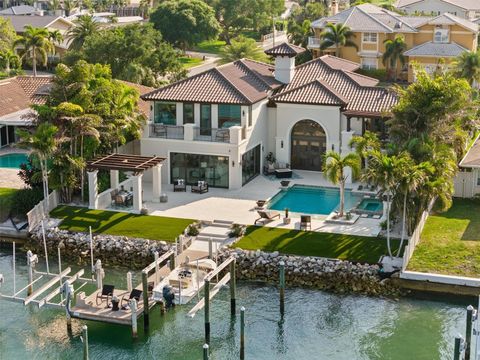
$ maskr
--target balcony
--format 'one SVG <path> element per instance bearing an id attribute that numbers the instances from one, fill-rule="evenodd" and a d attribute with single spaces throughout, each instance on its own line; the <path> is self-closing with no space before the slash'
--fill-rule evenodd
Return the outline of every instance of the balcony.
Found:
<path id="1" fill-rule="evenodd" d="M 230 142 L 230 132 L 228 128 L 218 129 L 210 128 L 206 128 L 194 127 L 194 141 L 198 141 L 221 142 L 228 143 Z"/>
<path id="2" fill-rule="evenodd" d="M 315 37 L 309 37 L 308 39 L 308 43 L 307 48 L 312 49 L 318 49 L 320 48 L 320 44 L 321 42 L 319 38 Z"/>
<path id="3" fill-rule="evenodd" d="M 161 124 L 150 124 L 150 137 L 162 138 L 169 139 L 179 139 L 184 140 L 184 126 L 167 125 Z"/>

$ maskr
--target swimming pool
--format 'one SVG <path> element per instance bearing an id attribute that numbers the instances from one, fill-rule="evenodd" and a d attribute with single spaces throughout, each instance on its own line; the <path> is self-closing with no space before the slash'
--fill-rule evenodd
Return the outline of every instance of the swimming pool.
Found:
<path id="1" fill-rule="evenodd" d="M 283 210 L 287 208 L 292 212 L 298 213 L 317 214 L 328 215 L 334 210 L 338 208 L 340 201 L 340 192 L 338 188 L 299 185 L 295 185 L 285 190 L 282 190 L 278 193 L 269 201 L 268 208 L 276 210 Z M 345 209 L 348 210 L 354 207 L 361 199 L 361 195 L 354 194 L 349 190 L 345 190 Z"/>
<path id="2" fill-rule="evenodd" d="M 10 168 L 19 169 L 21 164 L 27 162 L 28 156 L 27 154 L 23 153 L 10 153 L 12 154 L 1 155 L 0 158 L 0 168 Z"/>
<path id="3" fill-rule="evenodd" d="M 381 200 L 372 198 L 364 198 L 357 207 L 356 210 L 364 211 L 368 212 L 381 213 L 383 212 L 383 204 Z"/>

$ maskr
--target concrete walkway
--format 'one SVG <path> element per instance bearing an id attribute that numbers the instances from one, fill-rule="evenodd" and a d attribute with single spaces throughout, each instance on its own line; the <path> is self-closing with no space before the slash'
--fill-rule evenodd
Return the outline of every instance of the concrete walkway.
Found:
<path id="1" fill-rule="evenodd" d="M 219 55 L 211 53 L 205 53 L 193 51 L 186 51 L 186 54 L 192 57 L 197 58 L 203 58 L 205 59 L 203 63 L 202 64 L 188 69 L 188 76 L 190 77 L 195 75 L 213 68 L 217 65 L 217 61 L 220 59 Z"/>

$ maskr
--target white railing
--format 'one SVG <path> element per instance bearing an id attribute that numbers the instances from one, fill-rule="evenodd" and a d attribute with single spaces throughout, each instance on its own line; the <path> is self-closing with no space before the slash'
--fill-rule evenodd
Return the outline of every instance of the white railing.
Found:
<path id="1" fill-rule="evenodd" d="M 307 47 L 310 48 L 319 48 L 320 46 L 320 39 L 315 37 L 309 37 L 308 39 L 308 43 Z"/>
<path id="2" fill-rule="evenodd" d="M 427 209 L 423 212 L 419 221 L 413 233 L 408 242 L 408 244 L 405 248 L 404 252 L 403 257 L 402 271 L 405 271 L 411 258 L 416 247 L 420 241 L 421 235 L 425 224 L 430 212 L 436 199 L 433 199 L 430 203 Z"/>
<path id="3" fill-rule="evenodd" d="M 262 36 L 262 42 L 268 41 L 272 41 L 274 36 L 276 37 L 274 38 L 279 38 L 287 35 L 285 31 L 275 31 L 275 33 L 272 33 L 274 32 Z"/>
<path id="4" fill-rule="evenodd" d="M 58 206 L 59 202 L 59 197 L 56 189 L 49 194 L 48 199 L 49 203 L 48 210 L 46 207 L 46 200 L 44 199 L 36 205 L 27 213 L 28 229 L 29 232 L 39 225 L 43 218 L 48 217 L 49 212 Z"/>

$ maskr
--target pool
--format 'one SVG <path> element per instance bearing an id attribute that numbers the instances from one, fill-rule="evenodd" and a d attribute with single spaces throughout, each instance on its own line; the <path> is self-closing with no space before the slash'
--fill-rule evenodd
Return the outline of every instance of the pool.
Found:
<path id="1" fill-rule="evenodd" d="M 356 210 L 375 213 L 383 213 L 383 205 L 382 201 L 378 199 L 374 199 L 364 198 L 356 208 Z"/>
<path id="2" fill-rule="evenodd" d="M 268 208 L 276 210 L 283 210 L 287 208 L 292 212 L 299 213 L 328 215 L 334 210 L 338 208 L 340 201 L 340 192 L 338 188 L 299 185 L 295 185 L 285 190 L 282 190 L 278 193 L 269 201 Z M 349 190 L 345 190 L 345 209 L 348 210 L 354 207 L 362 199 L 361 195 L 354 194 Z"/>
<path id="3" fill-rule="evenodd" d="M 21 164 L 27 162 L 28 156 L 27 154 L 23 153 L 10 153 L 12 154 L 1 155 L 0 158 L 0 168 L 8 168 L 19 169 Z"/>

